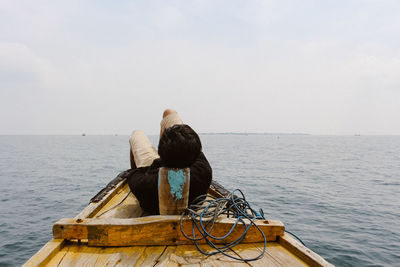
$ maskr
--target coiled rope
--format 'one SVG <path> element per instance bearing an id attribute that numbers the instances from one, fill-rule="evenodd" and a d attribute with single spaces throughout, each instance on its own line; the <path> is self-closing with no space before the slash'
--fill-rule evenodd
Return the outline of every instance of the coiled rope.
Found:
<path id="1" fill-rule="evenodd" d="M 261 208 L 258 213 L 254 210 L 246 200 L 244 195 L 241 190 L 236 189 L 224 198 L 218 198 L 208 195 L 202 195 L 196 198 L 193 202 L 194 204 L 190 205 L 181 216 L 180 224 L 180 228 L 183 235 L 190 240 L 192 240 L 200 252 L 205 255 L 212 255 L 220 253 L 230 258 L 241 261 L 253 261 L 262 257 L 265 252 L 267 244 L 266 238 L 262 230 L 256 225 L 255 220 L 260 219 L 265 220 L 263 211 Z M 255 226 L 262 236 L 264 240 L 264 247 L 261 253 L 255 257 L 246 259 L 237 257 L 227 254 L 227 251 L 231 249 L 243 240 L 251 226 Z M 228 217 L 237 218 L 231 229 L 223 236 L 213 236 L 211 233 L 215 225 L 216 219 L 222 215 Z M 235 228 L 239 223 L 243 224 L 245 229 L 243 233 L 235 240 L 224 245 L 217 246 L 212 240 L 223 240 L 229 237 Z M 192 221 L 192 234 L 190 236 L 184 232 L 182 222 L 188 216 Z M 199 246 L 198 241 L 205 240 L 206 242 L 215 251 L 209 252 L 203 251 Z M 196 228 L 200 235 L 201 236 L 196 236 Z"/>

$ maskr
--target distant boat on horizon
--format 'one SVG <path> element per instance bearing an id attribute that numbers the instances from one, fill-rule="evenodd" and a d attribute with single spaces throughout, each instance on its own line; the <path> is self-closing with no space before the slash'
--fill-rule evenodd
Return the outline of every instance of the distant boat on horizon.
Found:
<path id="1" fill-rule="evenodd" d="M 84 134 L 83 132 L 82 136 L 86 136 L 85 132 Z"/>

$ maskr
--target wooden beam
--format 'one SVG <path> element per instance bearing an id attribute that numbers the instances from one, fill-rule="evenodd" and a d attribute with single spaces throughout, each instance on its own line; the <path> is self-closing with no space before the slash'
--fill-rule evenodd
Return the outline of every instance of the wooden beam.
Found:
<path id="1" fill-rule="evenodd" d="M 278 237 L 278 242 L 284 247 L 292 253 L 298 257 L 310 266 L 317 267 L 331 267 L 335 266 L 328 262 L 323 258 L 322 257 L 303 245 L 288 234 L 285 234 Z"/>
<path id="2" fill-rule="evenodd" d="M 53 227 L 53 237 L 70 240 L 75 239 L 88 239 L 88 246 L 123 246 L 146 245 L 169 245 L 192 244 L 193 242 L 184 237 L 181 232 L 179 222 L 181 216 L 172 215 L 168 216 L 154 216 L 126 219 L 107 218 L 85 219 L 71 219 L 67 218 L 59 220 Z M 269 220 L 265 221 L 259 220 L 257 224 L 265 235 L 268 241 L 275 241 L 277 237 L 284 234 L 284 226 L 282 222 Z M 235 219 L 229 218 L 222 218 L 217 221 L 211 234 L 218 237 L 225 236 L 233 226 Z M 263 238 L 256 227 L 252 226 L 248 231 L 242 243 L 262 242 Z M 230 242 L 236 239 L 243 233 L 245 228 L 242 224 L 238 224 L 230 236 L 224 240 L 211 240 L 216 243 L 223 243 Z M 192 224 L 191 220 L 183 220 L 183 229 L 187 235 L 192 236 Z M 199 235 L 199 231 L 195 231 L 197 238 Z M 199 243 L 205 243 L 204 240 Z"/>
<path id="3" fill-rule="evenodd" d="M 190 168 L 185 168 L 181 169 L 161 167 L 159 170 L 158 179 L 158 188 L 159 210 L 160 215 L 177 215 L 181 214 L 188 206 L 189 193 L 190 177 Z"/>

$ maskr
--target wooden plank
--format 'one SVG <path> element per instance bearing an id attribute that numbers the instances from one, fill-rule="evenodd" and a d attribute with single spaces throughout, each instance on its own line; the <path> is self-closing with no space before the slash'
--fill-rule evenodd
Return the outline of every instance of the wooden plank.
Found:
<path id="1" fill-rule="evenodd" d="M 158 188 L 159 210 L 159 215 L 177 215 L 182 214 L 188 206 L 189 195 L 190 175 L 190 168 L 181 168 L 183 169 L 160 167 L 158 175 Z"/>
<path id="2" fill-rule="evenodd" d="M 115 194 L 113 198 L 108 201 L 101 209 L 94 214 L 92 218 L 107 218 L 111 217 L 116 218 L 135 218 L 139 217 L 144 213 L 140 206 L 139 202 L 136 197 L 132 194 L 128 185 L 126 184 Z"/>
<path id="3" fill-rule="evenodd" d="M 146 247 L 123 247 L 115 248 L 89 247 L 84 243 L 79 244 L 77 243 L 72 243 L 65 247 L 54 257 L 51 260 L 48 264 L 48 266 L 117 266 L 141 266 L 139 260 L 141 259 Z"/>
<path id="4" fill-rule="evenodd" d="M 305 262 L 304 262 L 299 258 L 284 247 L 280 244 L 276 242 L 268 242 L 267 244 L 266 255 L 282 266 L 307 266 Z M 248 245 L 253 246 L 261 252 L 263 248 L 263 244 L 261 243 L 253 243 Z"/>
<path id="5" fill-rule="evenodd" d="M 162 254 L 158 259 L 156 264 L 152 266 L 165 267 L 176 267 L 180 266 L 175 262 L 170 260 L 171 255 L 173 254 L 177 247 L 178 246 L 166 246 L 166 248 Z"/>
<path id="6" fill-rule="evenodd" d="M 92 202 L 100 202 L 107 193 L 115 188 L 115 186 L 121 182 L 123 180 L 124 180 L 130 176 L 134 170 L 130 169 L 120 173 L 112 180 L 89 201 Z"/>
<path id="7" fill-rule="evenodd" d="M 167 248 L 167 246 L 147 246 L 141 256 L 137 261 L 135 265 L 136 266 L 152 266 L 156 265 L 159 261 L 160 257 L 163 255 Z"/>
<path id="8" fill-rule="evenodd" d="M 57 267 L 72 266 L 93 266 L 97 263 L 99 259 L 98 260 L 101 250 L 101 248 L 92 248 L 89 250 L 86 249 L 82 246 L 74 244 L 71 244 L 71 245 L 67 247 L 61 258 L 57 257 L 56 260 L 58 260 L 57 265 Z"/>
<path id="9" fill-rule="evenodd" d="M 264 246 L 264 243 L 251 243 L 249 244 L 240 244 L 234 247 L 233 250 L 237 255 L 243 259 L 249 259 L 254 258 L 260 255 Z M 252 261 L 246 262 L 250 265 L 254 267 L 281 267 L 282 265 L 267 253 L 267 252 L 272 245 L 274 243 L 268 242 L 267 241 L 267 246 L 266 251 L 261 258 L 255 261 Z"/>
<path id="10" fill-rule="evenodd" d="M 128 219 L 103 218 L 91 219 L 62 219 L 53 225 L 53 234 L 54 238 L 60 238 L 69 240 L 76 239 L 88 239 L 89 246 L 122 246 L 145 245 L 167 245 L 192 244 L 192 241 L 188 239 L 181 233 L 179 223 L 181 216 L 171 215 L 169 216 L 152 216 Z M 284 226 L 282 222 L 269 220 L 271 221 L 256 221 L 257 224 L 264 233 L 268 241 L 275 241 L 278 236 L 284 234 Z M 217 220 L 214 228 L 210 234 L 220 237 L 226 235 L 234 224 L 235 219 L 229 218 L 222 218 Z M 252 226 L 248 231 L 242 242 L 246 243 L 263 241 L 263 237 L 259 232 L 256 227 Z M 243 233 L 245 228 L 242 224 L 238 224 L 230 236 L 225 240 L 212 240 L 216 243 L 223 243 L 230 242 L 236 239 Z M 183 220 L 183 230 L 189 235 L 192 231 L 192 222 L 189 220 Z"/>
<path id="11" fill-rule="evenodd" d="M 141 264 L 136 265 L 141 258 L 146 248 L 144 247 L 122 247 L 120 248 L 106 248 L 104 249 L 100 247 L 101 251 L 97 260 L 94 265 L 86 265 L 89 266 L 117 266 L 115 265 L 122 266 L 141 266 Z M 73 266 L 84 266 L 79 263 Z"/>
<path id="12" fill-rule="evenodd" d="M 324 266 L 328 267 L 335 266 L 328 262 L 319 255 L 303 245 L 295 239 L 289 235 L 287 234 L 281 235 L 283 236 L 278 237 L 278 242 L 284 247 L 292 253 L 294 254 L 305 262 L 310 266 Z"/>
<path id="13" fill-rule="evenodd" d="M 127 183 L 126 179 L 124 179 L 115 186 L 112 190 L 108 191 L 106 195 L 98 202 L 92 202 L 78 214 L 75 218 L 82 218 L 80 219 L 86 218 L 90 218 L 94 216 L 108 201 L 113 198 L 115 194 L 123 188 Z"/>
<path id="14" fill-rule="evenodd" d="M 275 243 L 271 243 L 271 245 L 266 252 L 266 253 L 283 266 L 302 267 L 308 266 L 302 260 L 283 247 L 279 244 L 274 242 Z"/>
<path id="15" fill-rule="evenodd" d="M 192 245 L 181 245 L 177 246 L 168 246 L 168 248 L 160 259 L 159 263 L 154 266 L 175 266 L 187 266 L 195 267 L 209 266 L 228 267 L 232 266 L 243 267 L 250 267 L 247 263 L 235 260 L 228 257 L 222 254 L 218 254 L 210 256 L 205 255 L 201 253 L 197 250 L 196 246 Z M 207 245 L 198 245 L 203 251 L 210 252 L 214 250 Z M 233 251 L 228 251 L 227 254 L 234 256 L 236 256 Z"/>
<path id="16" fill-rule="evenodd" d="M 54 255 L 58 253 L 65 245 L 67 241 L 63 239 L 53 239 L 47 243 L 34 255 L 23 265 L 24 267 L 39 266 L 45 266 Z"/>
<path id="17" fill-rule="evenodd" d="M 226 197 L 230 192 L 226 189 L 220 184 L 217 182 L 213 180 L 212 181 L 210 187 L 208 191 L 209 194 L 215 197 L 219 198 Z"/>

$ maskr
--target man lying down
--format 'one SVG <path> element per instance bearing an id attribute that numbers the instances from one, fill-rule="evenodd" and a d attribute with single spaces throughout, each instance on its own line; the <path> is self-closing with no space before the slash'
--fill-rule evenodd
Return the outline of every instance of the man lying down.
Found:
<path id="1" fill-rule="evenodd" d="M 155 215 L 159 214 L 158 194 L 158 173 L 160 167 L 177 168 L 183 168 L 190 167 L 189 205 L 199 195 L 206 194 L 211 183 L 212 177 L 212 170 L 210 165 L 202 151 L 202 147 L 200 139 L 198 135 L 190 126 L 183 124 L 182 119 L 176 111 L 168 109 L 163 112 L 163 118 L 161 122 L 160 137 L 158 148 L 158 152 L 152 145 L 145 133 L 137 130 L 133 132 L 129 140 L 130 144 L 130 156 L 131 168 L 134 170 L 128 178 L 128 183 L 131 190 L 138 200 L 142 209 L 149 215 Z"/>

